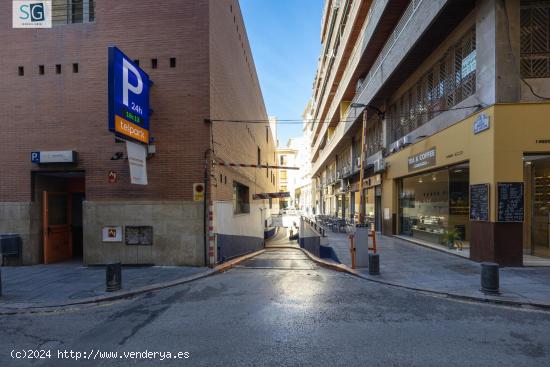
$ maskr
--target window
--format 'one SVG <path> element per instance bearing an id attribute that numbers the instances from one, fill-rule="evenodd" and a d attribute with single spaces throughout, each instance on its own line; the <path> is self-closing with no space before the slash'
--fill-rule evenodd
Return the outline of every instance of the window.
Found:
<path id="1" fill-rule="evenodd" d="M 266 142 L 269 143 L 269 128 L 270 127 L 266 126 Z"/>
<path id="2" fill-rule="evenodd" d="M 95 22 L 95 0 L 52 0 L 52 22 L 54 26 L 68 24 L 73 24 Z"/>
<path id="3" fill-rule="evenodd" d="M 546 1 L 527 1 L 523 0 L 520 4 L 520 33 L 521 65 L 521 76 L 524 78 L 550 78 L 550 2 Z"/>
<path id="4" fill-rule="evenodd" d="M 475 93 L 476 89 L 476 40 L 475 27 L 473 27 L 455 44 L 448 49 L 443 57 L 436 62 L 426 73 L 417 80 L 413 86 L 388 108 L 388 118 L 390 125 L 391 136 L 392 141 L 396 141 L 432 119 L 445 110 L 453 107 Z"/>
<path id="5" fill-rule="evenodd" d="M 261 165 L 261 150 L 258 146 L 257 151 L 257 164 L 260 165 Z"/>
<path id="6" fill-rule="evenodd" d="M 95 20 L 95 0 L 89 0 L 89 22 L 94 22 Z"/>
<path id="7" fill-rule="evenodd" d="M 45 72 L 44 65 L 39 65 L 39 73 L 40 75 L 44 75 Z"/>
<path id="8" fill-rule="evenodd" d="M 73 63 L 73 73 L 78 73 L 79 71 L 79 64 L 77 63 Z"/>
<path id="9" fill-rule="evenodd" d="M 269 169 L 268 165 L 269 167 L 269 162 L 266 162 L 266 177 L 269 178 Z"/>
<path id="10" fill-rule="evenodd" d="M 170 58 L 170 68 L 175 68 L 176 66 L 176 58 Z"/>
<path id="11" fill-rule="evenodd" d="M 23 66 L 19 66 L 18 69 L 18 75 L 20 76 L 24 76 L 24 68 Z"/>
<path id="12" fill-rule="evenodd" d="M 269 209 L 272 209 L 272 198 L 269 198 Z"/>
<path id="13" fill-rule="evenodd" d="M 83 23 L 84 15 L 84 13 L 83 0 L 72 0 L 70 5 L 71 15 L 71 23 Z"/>
<path id="14" fill-rule="evenodd" d="M 61 74 L 62 70 L 62 69 L 60 64 L 56 64 L 56 74 Z"/>
<path id="15" fill-rule="evenodd" d="M 234 181 L 233 184 L 233 202 L 234 214 L 242 214 L 250 212 L 249 197 L 249 187 Z"/>
<path id="16" fill-rule="evenodd" d="M 151 65 L 152 69 L 157 69 L 158 65 L 158 61 L 155 57 L 155 59 L 151 59 Z"/>

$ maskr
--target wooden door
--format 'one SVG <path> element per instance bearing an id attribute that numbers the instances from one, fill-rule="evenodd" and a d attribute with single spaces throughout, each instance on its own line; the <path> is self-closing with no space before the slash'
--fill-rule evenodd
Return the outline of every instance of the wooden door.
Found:
<path id="1" fill-rule="evenodd" d="M 44 263 L 46 264 L 64 261 L 72 258 L 72 244 L 71 221 L 71 196 L 67 193 L 58 193 L 43 191 L 43 233 L 44 255 Z"/>

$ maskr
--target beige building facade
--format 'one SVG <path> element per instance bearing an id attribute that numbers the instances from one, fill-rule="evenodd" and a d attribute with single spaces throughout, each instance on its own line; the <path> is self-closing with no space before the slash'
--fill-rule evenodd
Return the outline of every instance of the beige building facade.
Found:
<path id="1" fill-rule="evenodd" d="M 321 34 L 322 50 L 313 89 L 312 170 L 319 212 L 357 223 L 360 211 L 359 188 L 361 157 L 364 164 L 365 211 L 367 220 L 383 234 L 398 236 L 416 243 L 456 253 L 480 261 L 489 260 L 504 265 L 518 265 L 542 261 L 550 256 L 548 176 L 550 154 L 543 122 L 550 94 L 550 77 L 547 30 L 550 18 L 550 1 L 330 1 L 325 3 Z"/>

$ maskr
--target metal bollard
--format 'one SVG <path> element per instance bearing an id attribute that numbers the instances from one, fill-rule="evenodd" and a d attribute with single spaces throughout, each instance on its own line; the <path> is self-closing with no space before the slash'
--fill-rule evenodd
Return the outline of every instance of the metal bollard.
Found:
<path id="1" fill-rule="evenodd" d="M 485 262 L 481 264 L 481 288 L 482 292 L 492 294 L 499 294 L 499 265 L 495 263 Z"/>
<path id="2" fill-rule="evenodd" d="M 121 289 L 121 263 L 110 263 L 112 264 L 107 264 L 106 269 L 106 291 L 111 292 L 116 291 Z"/>
<path id="3" fill-rule="evenodd" d="M 380 273 L 379 260 L 379 254 L 369 254 L 368 257 L 368 265 L 369 275 L 379 275 Z"/>

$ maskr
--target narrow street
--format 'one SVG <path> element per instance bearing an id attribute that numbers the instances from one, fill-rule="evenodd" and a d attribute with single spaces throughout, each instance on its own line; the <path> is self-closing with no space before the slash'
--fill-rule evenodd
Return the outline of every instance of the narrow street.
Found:
<path id="1" fill-rule="evenodd" d="M 94 361 L 79 360 L 93 366 L 112 365 L 142 365 L 259 366 L 366 366 L 441 366 L 443 362 L 448 366 L 548 366 L 550 351 L 550 315 L 544 312 L 445 299 L 379 285 L 341 273 L 321 268 L 306 258 L 299 249 L 274 248 L 224 273 L 183 285 L 148 294 L 132 299 L 59 313 L 46 313 L 0 317 L 0 340 L 9 341 L 0 344 L 1 366 L 71 366 L 76 364 L 75 359 L 58 359 L 58 350 L 85 354 L 120 352 L 115 360 L 98 358 Z M 189 352 L 189 359 L 127 359 L 121 352 Z M 17 360 L 10 357 L 12 349 L 38 349 L 51 350 L 51 360 Z"/>

